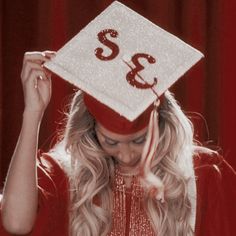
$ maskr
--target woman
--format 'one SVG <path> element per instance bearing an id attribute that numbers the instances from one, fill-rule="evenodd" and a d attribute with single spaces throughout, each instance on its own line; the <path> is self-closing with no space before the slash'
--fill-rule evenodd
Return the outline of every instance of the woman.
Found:
<path id="1" fill-rule="evenodd" d="M 98 106 L 117 119 L 117 115 L 83 92 L 77 92 L 73 99 L 62 139 L 56 147 L 48 154 L 37 154 L 39 128 L 45 110 L 50 100 L 51 90 L 51 84 L 50 73 L 44 69 L 43 64 L 51 59 L 56 53 L 49 51 L 42 52 L 25 53 L 21 77 L 24 91 L 25 105 L 21 132 L 12 159 L 5 185 L 2 202 L 2 224 L 1 235 L 9 235 L 6 231 L 13 234 L 46 235 L 156 235 L 160 236 L 193 235 L 199 235 L 233 235 L 232 226 L 232 217 L 236 216 L 233 210 L 236 206 L 230 204 L 231 212 L 226 204 L 232 203 L 235 196 L 235 173 L 217 153 L 203 147 L 198 146 L 193 140 L 193 132 L 191 123 L 183 113 L 171 94 L 167 91 L 162 97 L 158 109 L 158 126 L 159 138 L 157 151 L 152 163 L 152 172 L 164 185 L 164 198 L 160 200 L 151 182 L 144 178 L 140 172 L 141 166 L 141 158 L 148 132 L 148 118 L 151 109 L 147 109 L 133 124 L 131 128 L 113 128 L 114 124 L 106 117 L 101 119 L 93 108 Z M 230 177 L 231 183 L 224 184 Z"/>

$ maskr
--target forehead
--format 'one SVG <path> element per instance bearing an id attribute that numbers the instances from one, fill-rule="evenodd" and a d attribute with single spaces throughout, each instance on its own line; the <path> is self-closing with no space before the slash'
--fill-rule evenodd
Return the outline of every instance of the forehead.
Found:
<path id="1" fill-rule="evenodd" d="M 112 132 L 107 129 L 101 124 L 97 122 L 96 125 L 97 128 L 95 129 L 100 133 L 108 138 L 113 139 L 111 140 L 122 141 L 127 141 L 132 140 L 139 137 L 143 135 L 147 132 L 148 126 L 147 126 L 143 129 L 137 132 L 131 134 L 123 135 Z"/>

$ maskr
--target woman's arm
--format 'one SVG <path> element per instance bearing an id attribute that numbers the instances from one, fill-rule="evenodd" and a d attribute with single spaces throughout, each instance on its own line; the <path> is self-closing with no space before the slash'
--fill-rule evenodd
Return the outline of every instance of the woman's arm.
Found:
<path id="1" fill-rule="evenodd" d="M 23 66 L 21 76 L 24 94 L 25 106 L 23 117 L 21 130 L 11 161 L 7 176 L 3 193 L 2 206 L 2 222 L 5 229 L 11 233 L 18 234 L 24 234 L 28 233 L 32 230 L 37 213 L 38 203 L 37 173 L 36 168 L 36 160 L 38 145 L 38 137 L 41 120 L 45 110 L 50 100 L 51 92 L 51 82 L 50 75 L 42 66 L 44 62 L 50 60 L 50 57 L 55 54 L 52 52 L 47 51 L 43 53 L 38 52 L 26 53 L 24 57 Z"/>

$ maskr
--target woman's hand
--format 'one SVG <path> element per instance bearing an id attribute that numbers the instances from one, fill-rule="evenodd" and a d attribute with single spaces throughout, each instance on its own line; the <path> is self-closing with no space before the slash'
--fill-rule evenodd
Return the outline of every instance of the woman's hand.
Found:
<path id="1" fill-rule="evenodd" d="M 55 56 L 55 52 L 51 51 L 46 51 L 42 52 L 26 52 L 24 56 L 22 72 L 21 73 L 21 78 L 23 87 L 25 106 L 25 111 L 43 113 L 45 110 L 50 100 L 51 96 L 51 73 L 44 68 L 43 64 L 48 61 Z"/>
<path id="2" fill-rule="evenodd" d="M 38 193 L 37 164 L 37 157 L 38 143 L 39 129 L 42 116 L 50 100 L 51 94 L 51 83 L 50 74 L 43 66 L 44 62 L 49 61 L 55 54 L 55 52 L 47 51 L 43 52 L 31 52 L 25 53 L 21 76 L 24 93 L 25 107 L 21 130 L 15 149 L 13 153 L 4 188 L 1 213 L 3 226 L 4 226 L 6 230 L 15 235 L 28 234 L 32 229 L 36 220 L 38 211 Z"/>

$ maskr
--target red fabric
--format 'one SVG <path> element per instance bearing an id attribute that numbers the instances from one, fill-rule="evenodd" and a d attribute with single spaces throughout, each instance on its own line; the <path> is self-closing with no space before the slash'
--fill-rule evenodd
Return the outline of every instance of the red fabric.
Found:
<path id="1" fill-rule="evenodd" d="M 221 156 L 216 156 L 210 157 L 207 155 L 202 155 L 194 159 L 197 188 L 197 204 L 196 227 L 195 236 L 234 236 L 236 233 L 235 227 L 236 211 L 235 198 L 236 200 L 236 173 Z M 34 228 L 30 236 L 50 236 L 54 235 L 61 236 L 67 236 L 68 224 L 68 215 L 67 211 L 68 203 L 68 185 L 66 176 L 56 162 L 48 156 L 43 156 L 39 169 L 39 184 L 43 190 L 40 191 L 39 215 Z M 0 236 L 10 236 L 3 229 L 3 228 L 0 224 Z"/>
<path id="2" fill-rule="evenodd" d="M 110 131 L 115 133 L 122 134 L 131 134 L 139 131 L 146 127 L 148 125 L 151 112 L 153 108 L 153 106 L 148 107 L 142 114 L 133 121 L 132 122 L 127 119 L 114 111 L 91 96 L 85 93 L 84 96 L 84 102 L 87 108 L 93 117 L 103 126 Z"/>
<path id="3" fill-rule="evenodd" d="M 39 206 L 38 215 L 35 224 L 35 226 L 32 231 L 28 236 L 50 236 L 54 235 L 59 236 L 68 236 L 68 199 L 69 199 L 68 192 L 68 183 L 67 178 L 61 168 L 51 157 L 45 155 L 41 158 L 39 158 L 38 170 L 39 192 Z M 11 235 L 4 230 L 0 220 L 0 236 L 7 236 Z"/>
<path id="4" fill-rule="evenodd" d="M 236 172 L 232 168 L 222 157 L 218 156 L 209 157 L 207 155 L 195 158 L 195 172 L 197 180 L 197 203 L 196 230 L 196 236 L 234 236 L 236 233 L 235 225 L 236 213 L 236 206 L 235 202 L 236 198 Z"/>
<path id="5" fill-rule="evenodd" d="M 202 0 L 189 0 L 185 1 L 173 0 L 142 0 L 138 1 L 128 0 L 120 0 L 125 4 L 159 25 L 205 53 L 205 58 L 193 68 L 176 84 L 172 88 L 184 110 L 198 112 L 206 119 L 207 129 L 203 119 L 193 113 L 192 117 L 196 128 L 196 138 L 205 141 L 211 140 L 213 144 L 222 147 L 225 159 L 236 168 L 236 149 L 234 144 L 236 127 L 235 75 L 236 71 L 235 63 L 236 43 L 236 28 L 234 24 L 236 17 L 236 1 L 232 0 L 225 1 L 221 0 L 208 1 Z M 1 153 L 0 162 L 0 170 L 1 186 L 4 180 L 20 129 L 23 106 L 23 99 L 20 75 L 24 51 L 51 49 L 58 50 L 66 41 L 70 39 L 114 0 L 107 0 L 96 1 L 92 0 L 81 1 L 75 0 L 36 0 L 34 1 L 15 1 L 13 5 L 11 1 L 0 1 L 0 26 L 1 30 L 0 47 L 0 89 L 1 93 L 0 100 L 0 125 L 1 129 L 0 140 Z M 62 104 L 67 103 L 67 95 L 73 92 L 73 86 L 53 76 L 53 89 L 52 98 L 42 123 L 41 133 L 39 144 L 45 150 L 51 145 L 51 141 L 59 122 L 57 122 L 61 117 Z"/>

